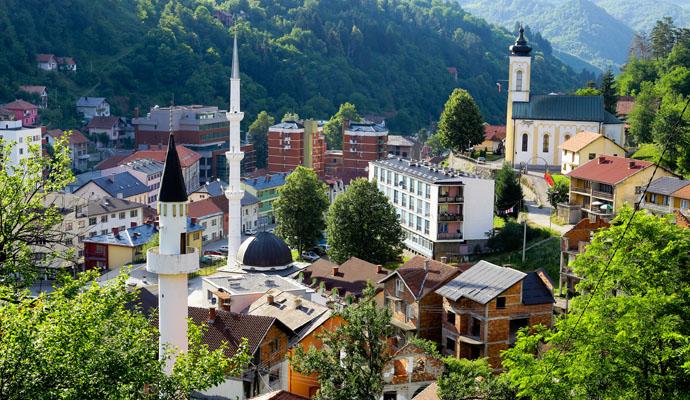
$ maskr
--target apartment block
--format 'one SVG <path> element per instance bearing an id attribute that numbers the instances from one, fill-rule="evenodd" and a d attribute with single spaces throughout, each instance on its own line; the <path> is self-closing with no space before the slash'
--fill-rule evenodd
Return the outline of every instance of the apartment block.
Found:
<path id="1" fill-rule="evenodd" d="M 287 121 L 271 126 L 268 131 L 268 169 L 270 173 L 289 172 L 301 165 L 312 169 L 320 176 L 324 175 L 326 144 L 323 134 L 323 123 L 311 120 L 303 121 Z"/>
<path id="2" fill-rule="evenodd" d="M 348 184 L 351 179 L 359 177 L 368 177 L 367 169 L 369 166 L 369 162 L 386 158 L 388 153 L 387 141 L 388 131 L 386 127 L 372 122 L 358 122 L 346 121 L 343 130 L 343 154 L 342 158 L 343 168 L 343 177 Z"/>

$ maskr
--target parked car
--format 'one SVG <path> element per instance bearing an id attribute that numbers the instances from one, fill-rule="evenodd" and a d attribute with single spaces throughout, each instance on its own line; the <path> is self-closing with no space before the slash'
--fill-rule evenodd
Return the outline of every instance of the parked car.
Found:
<path id="1" fill-rule="evenodd" d="M 322 247 L 318 246 L 311 249 L 310 252 L 312 252 L 319 256 L 323 256 L 326 255 L 326 252 Z"/>
<path id="2" fill-rule="evenodd" d="M 214 261 L 219 261 L 224 260 L 228 257 L 221 255 L 208 255 L 204 257 L 207 257 L 209 260 Z"/>
<path id="3" fill-rule="evenodd" d="M 306 251 L 301 254 L 301 258 L 306 261 L 313 262 L 319 259 L 321 257 L 320 256 L 311 251 Z"/>
<path id="4" fill-rule="evenodd" d="M 244 231 L 245 235 L 252 236 L 257 234 L 257 231 L 254 229 L 248 229 Z"/>
<path id="5" fill-rule="evenodd" d="M 219 251 L 224 254 L 228 254 L 229 250 L 229 249 L 228 245 L 224 245 L 219 248 Z"/>
<path id="6" fill-rule="evenodd" d="M 219 251 L 209 250 L 205 250 L 207 251 L 204 251 L 204 255 L 224 255 Z"/>
<path id="7" fill-rule="evenodd" d="M 481 156 L 477 158 L 477 162 L 480 163 L 484 163 L 486 162 L 486 158 Z"/>

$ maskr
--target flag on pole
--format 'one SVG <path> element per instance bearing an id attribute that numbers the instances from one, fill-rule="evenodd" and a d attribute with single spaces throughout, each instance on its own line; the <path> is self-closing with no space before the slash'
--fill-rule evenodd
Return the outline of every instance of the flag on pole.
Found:
<path id="1" fill-rule="evenodd" d="M 500 82 L 496 82 L 496 84 L 498 88 L 498 92 L 500 93 L 502 89 L 502 84 Z"/>
<path id="2" fill-rule="evenodd" d="M 552 187 L 555 185 L 554 181 L 552 177 L 547 170 L 544 175 L 544 178 L 548 185 Z"/>

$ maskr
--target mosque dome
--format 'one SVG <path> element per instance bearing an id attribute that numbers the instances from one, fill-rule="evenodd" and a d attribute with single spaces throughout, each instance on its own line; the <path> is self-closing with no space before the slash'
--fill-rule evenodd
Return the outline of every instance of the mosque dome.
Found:
<path id="1" fill-rule="evenodd" d="M 262 271 L 270 271 L 286 269 L 293 263 L 291 251 L 285 242 L 270 232 L 259 232 L 258 234 L 247 239 L 240 246 L 237 253 L 237 259 L 243 269 L 247 270 Z"/>

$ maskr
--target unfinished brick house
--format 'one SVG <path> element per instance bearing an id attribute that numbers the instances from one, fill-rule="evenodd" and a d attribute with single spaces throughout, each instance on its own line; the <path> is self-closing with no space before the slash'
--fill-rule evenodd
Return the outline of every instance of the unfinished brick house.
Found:
<path id="1" fill-rule="evenodd" d="M 493 368 L 501 368 L 500 352 L 507 349 L 514 343 L 517 332 L 520 328 L 541 324 L 549 327 L 552 323 L 554 298 L 549 286 L 537 272 L 524 273 L 511 268 L 498 266 L 485 261 L 480 261 L 436 291 L 443 299 L 442 350 L 444 354 L 462 358 L 474 359 L 486 357 Z"/>
<path id="2" fill-rule="evenodd" d="M 442 319 L 441 310 L 443 298 L 434 291 L 458 275 L 460 270 L 452 266 L 417 255 L 409 260 L 402 266 L 379 282 L 384 285 L 384 306 L 392 311 L 391 322 L 396 331 L 395 337 L 398 345 L 404 344 L 407 336 L 417 336 L 441 344 L 441 323 Z"/>
<path id="3" fill-rule="evenodd" d="M 593 236 L 599 229 L 606 229 L 611 225 L 601 217 L 591 216 L 593 217 L 583 219 L 567 232 L 562 235 L 561 240 L 560 274 L 559 281 L 559 294 L 563 297 L 563 289 L 567 287 L 567 293 L 572 296 L 575 292 L 575 285 L 580 281 L 580 277 L 574 274 L 569 265 L 573 262 L 578 255 L 584 253 L 586 246 L 590 243 Z"/>

